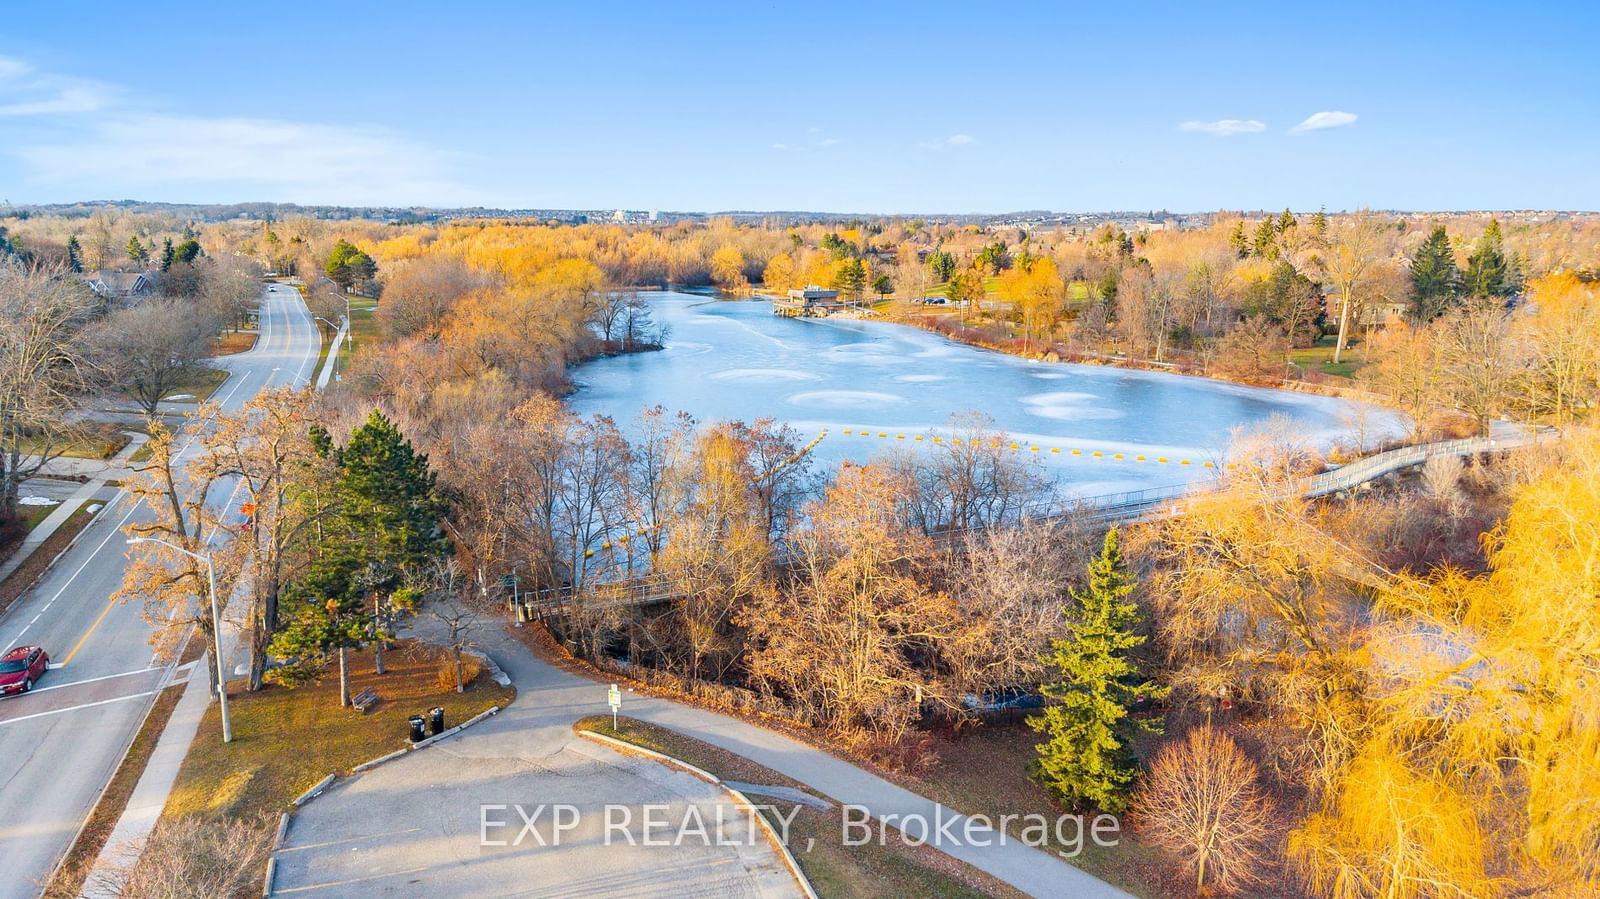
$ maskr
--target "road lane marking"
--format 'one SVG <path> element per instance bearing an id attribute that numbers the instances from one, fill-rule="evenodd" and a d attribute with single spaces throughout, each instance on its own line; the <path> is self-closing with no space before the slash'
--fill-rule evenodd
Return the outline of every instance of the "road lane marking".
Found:
<path id="1" fill-rule="evenodd" d="M 112 703 L 153 695 L 156 691 L 152 690 L 139 693 L 88 703 L 30 714 L 13 718 L 0 720 L 0 726 L 12 724 L 41 717 L 100 706 Z"/>
<path id="2" fill-rule="evenodd" d="M 94 677 L 41 687 L 34 687 L 29 693 L 38 693 L 118 678 L 148 673 L 161 670 L 155 667 L 147 667 L 119 673 Z"/>
<path id="3" fill-rule="evenodd" d="M 107 616 L 113 607 L 118 604 L 118 600 L 112 597 L 91 625 L 60 663 L 63 667 L 70 664 L 72 660 Z"/>

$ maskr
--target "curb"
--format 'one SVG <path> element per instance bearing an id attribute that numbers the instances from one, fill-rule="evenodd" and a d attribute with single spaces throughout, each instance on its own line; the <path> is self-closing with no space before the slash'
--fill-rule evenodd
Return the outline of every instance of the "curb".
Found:
<path id="1" fill-rule="evenodd" d="M 493 706 L 460 724 L 411 745 L 406 746 L 387 754 L 370 760 L 354 767 L 351 773 L 363 773 L 389 761 L 399 758 L 409 753 L 426 747 L 447 737 L 453 736 L 466 728 L 498 713 L 501 709 L 497 706 Z"/>
<path id="2" fill-rule="evenodd" d="M 303 806 L 305 803 L 319 795 L 335 780 L 335 774 L 329 774 L 305 792 L 291 802 L 291 806 L 298 807 Z"/>
<path id="3" fill-rule="evenodd" d="M 360 773 L 406 754 L 410 749 L 403 748 L 360 764 L 356 766 L 352 769 L 353 773 Z"/>
<path id="4" fill-rule="evenodd" d="M 286 837 L 290 822 L 290 815 L 286 812 L 281 814 L 278 827 L 268 855 L 261 894 L 264 899 L 271 896 L 276 872 L 276 855 Z"/>
<path id="5" fill-rule="evenodd" d="M 491 708 L 446 731 L 413 745 L 407 746 L 355 766 L 352 770 L 352 774 L 363 773 L 458 732 L 465 728 L 500 712 L 498 705 Z M 276 855 L 280 850 L 289 830 L 291 817 L 289 811 L 281 814 L 277 831 L 269 853 L 262 891 L 262 897 L 271 897 L 276 869 Z M 337 774 L 330 774 L 291 802 L 293 808 L 298 808 L 320 795 L 337 779 Z"/>
<path id="6" fill-rule="evenodd" d="M 759 823 L 768 842 L 780 857 L 803 894 L 808 899 L 819 899 L 817 894 L 786 845 L 781 841 L 770 823 L 748 799 L 743 793 L 726 785 L 716 776 L 682 760 L 593 731 L 579 730 L 578 734 L 582 737 L 596 741 L 622 752 L 638 755 L 684 770 L 702 780 L 719 787 L 734 799 L 736 803 Z"/>

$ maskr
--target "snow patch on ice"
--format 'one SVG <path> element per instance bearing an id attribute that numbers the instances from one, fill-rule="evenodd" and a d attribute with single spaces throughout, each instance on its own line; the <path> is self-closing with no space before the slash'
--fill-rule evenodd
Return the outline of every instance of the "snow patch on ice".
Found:
<path id="1" fill-rule="evenodd" d="M 1066 391 L 1057 391 L 1029 395 L 1020 398 L 1028 414 L 1044 418 L 1064 421 L 1113 419 L 1123 417 L 1124 413 L 1120 410 L 1089 405 L 1099 398 L 1089 393 Z"/>
<path id="2" fill-rule="evenodd" d="M 794 405 L 838 409 L 852 409 L 886 407 L 904 402 L 903 398 L 894 394 L 872 391 L 832 390 L 821 390 L 793 394 L 785 398 L 787 402 Z"/>
<path id="3" fill-rule="evenodd" d="M 735 381 L 751 383 L 771 383 L 787 381 L 813 381 L 822 379 L 820 375 L 791 369 L 761 368 L 739 368 L 725 370 L 709 375 L 708 379 L 727 381 Z"/>

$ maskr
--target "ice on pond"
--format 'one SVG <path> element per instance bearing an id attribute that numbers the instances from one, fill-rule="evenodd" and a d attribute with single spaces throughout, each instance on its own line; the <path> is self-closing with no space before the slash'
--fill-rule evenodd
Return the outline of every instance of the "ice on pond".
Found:
<path id="1" fill-rule="evenodd" d="M 1125 413 L 1118 410 L 1090 405 L 1099 399 L 1096 395 L 1082 392 L 1060 391 L 1028 395 L 1020 398 L 1028 414 L 1044 418 L 1066 421 L 1121 418 Z"/>
<path id="2" fill-rule="evenodd" d="M 824 390 L 798 393 L 788 396 L 786 401 L 794 405 L 839 409 L 856 409 L 891 406 L 904 402 L 904 398 L 893 394 L 871 391 L 837 390 Z"/>
<path id="3" fill-rule="evenodd" d="M 1234 428 L 1260 426 L 1273 416 L 1285 416 L 1307 440 L 1327 443 L 1353 431 L 1352 413 L 1365 407 L 1364 432 L 1369 442 L 1406 429 L 1402 415 L 1337 398 L 1250 387 L 1162 372 L 1029 360 L 968 346 L 916 328 L 873 320 L 783 318 L 765 301 L 708 301 L 705 297 L 661 292 L 647 294 L 655 321 L 692 341 L 669 340 L 669 352 L 609 356 L 575 368 L 572 376 L 581 386 L 568 400 L 579 415 L 605 414 L 628 431 L 642 409 L 657 405 L 689 413 L 702 423 L 768 418 L 795 428 L 803 444 L 818 439 L 813 452 L 820 468 L 829 469 L 846 459 L 862 463 L 890 450 L 925 451 L 943 434 L 947 446 L 953 417 L 976 409 L 1025 454 L 1051 469 L 1069 490 L 1083 485 L 1096 493 L 1136 486 L 1164 486 L 1206 476 L 1231 441 Z M 681 324 L 720 324 L 684 332 Z"/>
<path id="4" fill-rule="evenodd" d="M 790 369 L 758 368 L 740 368 L 717 372 L 708 376 L 712 380 L 738 381 L 756 383 L 773 383 L 787 381 L 809 381 L 820 380 L 821 376 L 816 374 Z"/>

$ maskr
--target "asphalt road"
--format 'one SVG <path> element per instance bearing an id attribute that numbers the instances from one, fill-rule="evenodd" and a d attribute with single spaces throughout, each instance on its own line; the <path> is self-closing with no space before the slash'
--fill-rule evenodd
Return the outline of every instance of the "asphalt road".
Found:
<path id="1" fill-rule="evenodd" d="M 120 585 L 127 549 L 122 526 L 150 514 L 120 491 L 41 580 L 0 619 L 0 651 L 15 645 L 42 644 L 55 663 L 30 694 L 0 699 L 0 897 L 36 896 L 105 786 L 137 728 L 154 692 L 170 671 L 158 663 L 148 642 L 151 632 L 138 603 L 112 603 L 108 597 Z M 294 288 L 274 285 L 264 290 L 261 335 L 254 350 L 217 360 L 232 374 L 212 398 L 225 410 L 235 409 L 266 386 L 305 385 L 313 372 L 322 342 L 315 324 Z M 223 490 L 212 501 L 235 504 L 238 497 Z M 191 444 L 185 455 L 191 458 L 199 445 Z"/>

